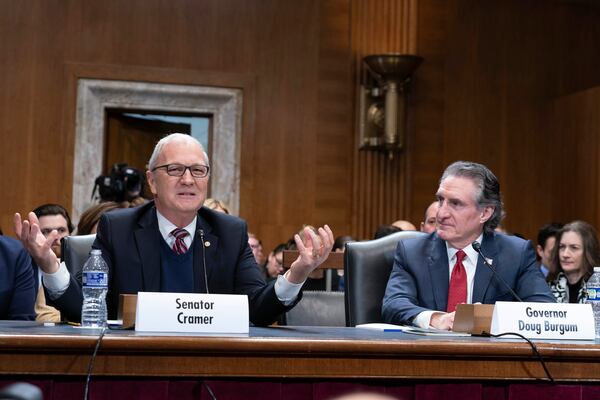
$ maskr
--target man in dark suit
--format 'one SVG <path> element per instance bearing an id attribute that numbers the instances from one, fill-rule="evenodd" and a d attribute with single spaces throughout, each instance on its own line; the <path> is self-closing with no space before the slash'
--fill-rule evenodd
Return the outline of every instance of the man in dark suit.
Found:
<path id="1" fill-rule="evenodd" d="M 508 289 L 492 273 L 472 246 L 473 241 L 481 243 L 481 251 L 500 275 L 523 301 L 555 302 L 542 275 L 537 267 L 532 244 L 528 241 L 494 232 L 503 215 L 499 183 L 494 175 L 487 167 L 476 163 L 459 161 L 449 166 L 442 176 L 437 194 L 439 209 L 436 216 L 437 224 L 435 232 L 426 236 L 399 242 L 392 271 L 387 286 L 382 308 L 383 319 L 387 322 L 397 324 L 412 324 L 422 327 L 432 327 L 440 329 L 452 329 L 456 304 L 463 303 L 485 303 L 492 304 L 498 301 L 512 301 L 513 297 Z"/>
<path id="2" fill-rule="evenodd" d="M 272 322 L 280 314 L 293 306 L 298 299 L 301 287 L 310 272 L 326 259 L 332 247 L 333 235 L 329 227 L 320 228 L 317 233 L 306 229 L 304 242 L 297 234 L 295 238 L 300 255 L 286 274 L 268 285 L 262 277 L 249 246 L 246 225 L 241 219 L 201 207 L 206 198 L 210 168 L 208 157 L 197 140 L 188 135 L 172 134 L 158 142 L 148 164 L 147 179 L 155 200 L 141 207 L 106 214 L 101 218 L 94 247 L 100 249 L 109 266 L 109 288 L 107 304 L 109 318 L 116 318 L 119 294 L 149 291 L 248 294 L 251 322 L 262 325 Z M 64 265 L 59 265 L 48 249 L 53 233 L 45 240 L 40 234 L 35 216 L 30 213 L 28 220 L 21 221 L 19 214 L 15 215 L 15 230 L 44 272 L 44 283 L 50 298 L 70 321 L 80 320 L 82 298 L 80 280 L 69 275 Z"/>
<path id="3" fill-rule="evenodd" d="M 18 241 L 4 236 L 0 236 L 0 320 L 35 320 L 35 315 L 34 308 L 36 293 L 31 259 L 23 247 Z"/>

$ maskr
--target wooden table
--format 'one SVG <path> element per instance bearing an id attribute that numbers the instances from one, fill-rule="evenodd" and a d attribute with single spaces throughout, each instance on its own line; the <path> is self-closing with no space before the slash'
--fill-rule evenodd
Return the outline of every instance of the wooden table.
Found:
<path id="1" fill-rule="evenodd" d="M 439 379 L 455 381 L 502 381 L 506 380 L 543 381 L 546 376 L 540 363 L 527 343 L 517 339 L 500 339 L 461 337 L 437 337 L 349 328 L 295 327 L 276 327 L 272 328 L 251 328 L 247 337 L 187 336 L 142 334 L 131 331 L 108 331 L 103 339 L 94 365 L 94 375 L 144 377 L 277 378 L 348 378 L 418 380 Z M 85 375 L 97 337 L 93 332 L 68 326 L 45 327 L 5 325 L 0 325 L 0 374 L 13 376 L 25 374 L 38 376 L 51 375 L 60 376 Z M 600 382 L 600 342 L 538 341 L 536 344 L 554 379 L 563 382 Z"/>

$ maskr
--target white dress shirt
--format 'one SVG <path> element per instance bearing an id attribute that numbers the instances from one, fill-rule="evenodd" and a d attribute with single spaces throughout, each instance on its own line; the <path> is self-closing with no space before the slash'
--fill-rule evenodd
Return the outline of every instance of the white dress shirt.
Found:
<path id="1" fill-rule="evenodd" d="M 479 253 L 476 252 L 470 244 L 462 249 L 466 255 L 462 262 L 467 274 L 467 303 L 472 304 L 472 298 L 474 279 Z M 430 328 L 430 321 L 433 314 L 440 311 L 430 310 L 432 311 L 425 311 L 418 314 L 413 321 L 413 324 L 422 328 Z M 453 269 L 456 263 L 456 254 L 460 249 L 453 248 L 446 242 L 448 258 L 448 281 L 450 281 Z M 475 240 L 480 243 L 481 243 L 483 237 L 483 233 Z"/>

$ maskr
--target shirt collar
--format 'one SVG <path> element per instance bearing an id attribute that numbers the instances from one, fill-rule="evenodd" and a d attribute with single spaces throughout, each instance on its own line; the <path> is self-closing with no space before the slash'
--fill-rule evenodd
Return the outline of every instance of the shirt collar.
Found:
<path id="1" fill-rule="evenodd" d="M 171 232 L 178 227 L 171 222 L 156 209 L 159 230 L 164 240 L 168 242 L 167 238 L 168 238 Z M 183 227 L 189 234 L 191 239 L 193 240 L 196 229 L 197 219 L 197 215 L 188 226 Z"/>
<path id="2" fill-rule="evenodd" d="M 472 245 L 468 244 L 465 248 L 462 249 L 465 253 L 467 258 L 475 264 L 478 256 L 478 253 L 473 249 Z M 457 249 L 452 247 L 446 242 L 448 261 L 453 260 L 457 252 L 461 249 Z M 478 236 L 478 237 L 475 241 L 479 242 L 481 245 L 483 237 L 483 233 Z"/>

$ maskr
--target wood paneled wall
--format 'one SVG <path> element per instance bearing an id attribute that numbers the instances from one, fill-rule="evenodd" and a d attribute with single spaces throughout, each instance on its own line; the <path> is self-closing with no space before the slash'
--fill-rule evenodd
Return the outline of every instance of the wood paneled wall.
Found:
<path id="1" fill-rule="evenodd" d="M 10 235 L 13 211 L 26 211 L 44 202 L 71 203 L 72 159 L 74 131 L 73 71 L 97 77 L 148 80 L 176 83 L 213 82 L 245 88 L 241 177 L 241 214 L 269 249 L 292 235 L 304 223 L 332 225 L 336 234 L 352 234 L 361 239 L 370 237 L 378 224 L 404 218 L 418 224 L 436 189 L 442 169 L 457 158 L 485 162 L 500 178 L 508 214 L 506 228 L 533 237 L 540 225 L 555 218 L 599 217 L 577 212 L 600 194 L 600 186 L 592 174 L 584 174 L 589 159 L 565 160 L 560 151 L 568 134 L 555 118 L 561 107 L 571 108 L 568 96 L 600 85 L 600 51 L 600 10 L 595 2 L 576 1 L 466 0 L 260 0 L 118 0 L 92 1 L 0 0 L 0 158 L 4 172 L 0 176 L 0 225 Z M 358 151 L 355 146 L 355 94 L 363 56 L 386 52 L 415 53 L 426 59 L 415 75 L 411 96 L 410 121 L 404 151 L 390 163 L 385 155 Z M 556 179 L 569 161 L 582 177 L 576 198 L 556 196 Z"/>
<path id="2" fill-rule="evenodd" d="M 413 182 L 408 206 L 415 221 L 419 221 L 428 198 L 427 192 L 434 193 L 438 179 L 444 167 L 458 159 L 477 161 L 488 165 L 500 180 L 507 214 L 504 224 L 507 229 L 534 239 L 539 227 L 552 220 L 589 214 L 580 211 L 587 202 L 574 198 L 558 200 L 559 196 L 555 188 L 567 161 L 561 156 L 562 142 L 554 139 L 570 137 L 575 141 L 579 140 L 579 133 L 557 129 L 554 117 L 561 110 L 552 108 L 556 98 L 572 91 L 598 86 L 600 57 L 593 44 L 600 40 L 600 9 L 591 3 L 556 1 L 545 2 L 452 0 L 441 6 L 439 1 L 426 0 L 418 2 L 417 53 L 426 59 L 418 73 L 415 106 L 415 124 L 409 171 Z M 587 177 L 580 184 L 578 193 L 588 198 L 596 198 L 600 188 L 590 173 L 583 172 L 591 166 L 582 160 L 570 160 L 579 175 Z"/>
<path id="3" fill-rule="evenodd" d="M 267 250 L 290 237 L 304 224 L 331 224 L 336 233 L 349 232 L 351 223 L 352 117 L 349 4 L 347 0 L 258 1 L 236 0 L 130 0 L 84 1 L 0 0 L 0 154 L 4 173 L 0 175 L 0 224 L 8 235 L 12 233 L 12 214 L 16 211 L 25 212 L 44 202 L 58 202 L 69 207 L 71 203 L 72 161 L 75 121 L 73 80 L 78 76 L 178 83 L 230 85 L 245 89 L 242 142 L 240 213 L 264 242 Z"/>
<path id="4" fill-rule="evenodd" d="M 354 151 L 354 173 L 353 234 L 357 239 L 368 239 L 372 237 L 378 225 L 391 223 L 399 219 L 408 219 L 410 206 L 405 199 L 410 192 L 411 182 L 410 176 L 407 172 L 412 149 L 410 133 L 404 143 L 404 149 L 390 160 L 386 154 L 372 151 Z M 377 2 L 366 0 L 352 0 L 352 42 L 355 73 L 355 87 L 358 87 L 363 66 L 362 60 L 366 55 L 391 53 L 414 54 L 416 49 L 417 7 L 417 0 L 382 0 Z"/>

